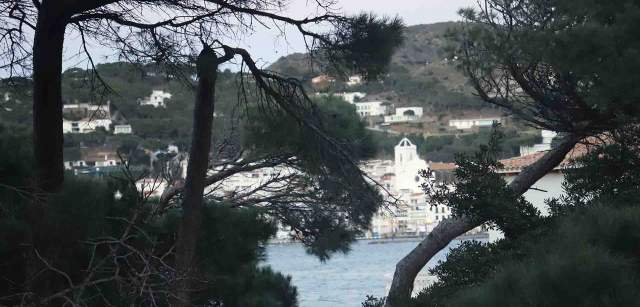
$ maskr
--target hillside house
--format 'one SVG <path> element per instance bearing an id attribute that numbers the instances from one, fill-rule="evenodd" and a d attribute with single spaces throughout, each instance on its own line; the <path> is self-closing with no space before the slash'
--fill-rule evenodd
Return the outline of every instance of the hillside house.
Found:
<path id="1" fill-rule="evenodd" d="M 384 122 L 385 124 L 402 123 L 413 122 L 419 120 L 423 115 L 423 107 L 405 107 L 403 108 L 396 108 L 395 113 L 396 114 L 385 116 Z"/>
<path id="2" fill-rule="evenodd" d="M 363 78 L 359 75 L 352 75 L 354 76 L 350 76 L 346 83 L 346 85 L 350 87 L 362 84 L 363 80 Z"/>
<path id="3" fill-rule="evenodd" d="M 172 98 L 172 94 L 168 92 L 165 92 L 161 90 L 153 90 L 150 96 L 140 100 L 140 105 L 147 105 L 152 106 L 155 108 L 160 108 L 158 107 L 165 108 L 166 104 L 165 100 Z"/>
<path id="4" fill-rule="evenodd" d="M 75 160 L 68 160 L 64 162 L 64 168 L 67 170 L 72 170 L 75 175 L 81 175 L 102 176 L 109 173 L 116 172 L 120 170 L 121 161 L 115 149 L 107 147 L 92 147 L 90 148 L 80 148 L 80 157 Z"/>
<path id="5" fill-rule="evenodd" d="M 387 112 L 387 106 L 385 102 L 379 101 L 371 101 L 369 102 L 362 102 L 354 103 L 357 113 L 362 117 L 384 116 Z"/>
<path id="6" fill-rule="evenodd" d="M 114 134 L 132 134 L 132 126 L 127 124 L 125 125 L 115 125 L 114 128 Z"/>
<path id="7" fill-rule="evenodd" d="M 464 119 L 453 119 L 449 121 L 449 126 L 454 127 L 459 130 L 464 130 L 471 129 L 475 127 L 492 127 L 496 123 L 502 123 L 502 119 L 499 117 L 494 117 L 490 118 L 486 118 Z"/>
<path id="8" fill-rule="evenodd" d="M 346 101 L 351 104 L 354 104 L 356 101 L 357 100 L 364 98 L 366 95 L 366 93 L 360 92 L 345 92 L 341 93 L 338 93 L 334 95 L 342 98 Z"/>
<path id="9" fill-rule="evenodd" d="M 110 108 L 110 102 L 105 103 L 107 104 L 95 105 L 86 103 L 82 104 L 67 104 L 63 105 L 63 134 L 78 134 L 95 132 L 98 128 L 102 128 L 106 131 L 110 131 L 112 123 Z"/>

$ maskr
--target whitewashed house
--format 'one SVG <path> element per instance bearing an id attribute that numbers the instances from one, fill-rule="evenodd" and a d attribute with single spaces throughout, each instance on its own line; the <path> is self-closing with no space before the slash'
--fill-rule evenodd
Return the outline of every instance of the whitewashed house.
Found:
<path id="1" fill-rule="evenodd" d="M 365 117 L 384 116 L 387 112 L 387 107 L 384 102 L 380 101 L 371 101 L 369 102 L 360 102 L 354 103 L 357 112 L 361 117 Z"/>
<path id="2" fill-rule="evenodd" d="M 132 126 L 130 125 L 126 124 L 124 125 L 115 125 L 114 128 L 114 134 L 132 134 Z"/>
<path id="3" fill-rule="evenodd" d="M 107 168 L 119 166 L 121 162 L 120 158 L 114 149 L 106 147 L 93 147 L 89 148 L 80 148 L 80 156 L 78 160 L 70 160 L 64 161 L 64 165 L 65 169 L 69 170 L 89 168 L 97 169 L 102 168 Z"/>
<path id="4" fill-rule="evenodd" d="M 551 144 L 553 140 L 557 135 L 557 133 L 552 131 L 546 130 L 541 131 L 542 140 L 542 144 L 536 144 L 532 146 L 520 146 L 520 156 L 525 156 L 533 154 L 539 152 L 547 151 L 551 149 Z"/>
<path id="5" fill-rule="evenodd" d="M 358 75 L 354 75 L 350 76 L 346 83 L 348 87 L 349 86 L 350 87 L 362 84 L 363 80 L 362 76 Z"/>
<path id="6" fill-rule="evenodd" d="M 161 90 L 153 90 L 150 96 L 140 100 L 140 105 L 147 105 L 152 106 L 155 108 L 159 108 L 159 107 L 163 108 L 167 106 L 165 100 L 172 98 L 172 94 L 168 92 L 165 92 Z"/>
<path id="7" fill-rule="evenodd" d="M 503 120 L 499 117 L 493 117 L 491 118 L 487 118 L 465 119 L 453 119 L 449 121 L 449 126 L 457 129 L 462 130 L 470 129 L 476 127 L 492 127 L 496 123 L 501 123 Z"/>
<path id="8" fill-rule="evenodd" d="M 105 103 L 107 104 L 95 105 L 85 103 L 81 104 L 67 104 L 63 105 L 63 134 L 79 134 L 95 132 L 98 128 L 102 128 L 107 131 L 110 131 L 112 124 L 110 108 L 110 102 Z"/>
<path id="9" fill-rule="evenodd" d="M 386 116 L 385 116 L 384 124 L 402 123 L 413 122 L 419 120 L 423 115 L 423 107 L 405 107 L 403 108 L 395 108 L 395 114 Z"/>
<path id="10" fill-rule="evenodd" d="M 366 95 L 366 93 L 360 92 L 345 92 L 341 93 L 338 93 L 334 95 L 342 98 L 346 101 L 351 104 L 354 104 L 356 100 L 357 99 L 361 99 L 365 97 Z"/>

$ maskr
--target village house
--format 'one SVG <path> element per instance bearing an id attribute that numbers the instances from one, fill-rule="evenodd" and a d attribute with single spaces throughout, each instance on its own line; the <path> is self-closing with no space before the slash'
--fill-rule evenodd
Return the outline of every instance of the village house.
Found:
<path id="1" fill-rule="evenodd" d="M 124 125 L 115 125 L 114 128 L 114 134 L 132 134 L 133 130 L 131 125 L 126 124 Z"/>
<path id="2" fill-rule="evenodd" d="M 379 101 L 371 101 L 369 102 L 360 102 L 354 103 L 357 112 L 361 117 L 365 117 L 384 116 L 387 112 L 387 106 L 385 102 Z"/>
<path id="3" fill-rule="evenodd" d="M 161 90 L 153 90 L 150 96 L 147 97 L 139 101 L 140 105 L 144 106 L 145 105 L 152 106 L 155 108 L 165 108 L 166 104 L 165 100 L 172 98 L 172 94 L 168 92 L 165 92 Z"/>
<path id="4" fill-rule="evenodd" d="M 110 102 L 105 103 L 107 104 L 94 105 L 86 103 L 80 104 L 67 104 L 63 105 L 63 134 L 83 134 L 95 132 L 99 128 L 109 131 L 111 130 L 112 123 L 110 108 Z"/>
<path id="5" fill-rule="evenodd" d="M 347 86 L 351 87 L 362 84 L 363 80 L 362 76 L 358 75 L 353 75 L 351 76 L 350 76 L 346 83 Z"/>
<path id="6" fill-rule="evenodd" d="M 80 155 L 78 159 L 64 161 L 64 166 L 66 170 L 72 170 L 75 175 L 95 175 L 99 176 L 116 171 L 118 171 L 121 164 L 120 158 L 115 149 L 107 147 L 92 147 L 88 148 L 86 147 L 80 149 Z"/>
<path id="7" fill-rule="evenodd" d="M 493 117 L 489 118 L 485 118 L 465 119 L 453 119 L 449 121 L 449 126 L 454 127 L 459 130 L 465 130 L 470 129 L 476 127 L 491 127 L 497 123 L 502 123 L 502 119 L 499 117 Z"/>
<path id="8" fill-rule="evenodd" d="M 405 107 L 401 108 L 395 108 L 395 114 L 386 116 L 385 115 L 384 124 L 404 123 L 418 121 L 423 115 L 423 107 Z"/>

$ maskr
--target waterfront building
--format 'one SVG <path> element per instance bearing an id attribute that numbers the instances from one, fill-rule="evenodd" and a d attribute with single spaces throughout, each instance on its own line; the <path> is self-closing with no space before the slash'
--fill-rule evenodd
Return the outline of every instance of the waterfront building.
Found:
<path id="1" fill-rule="evenodd" d="M 395 206 L 382 208 L 373 218 L 370 231 L 366 236 L 374 238 L 380 238 L 402 236 L 422 236 L 430 232 L 437 224 L 451 215 L 451 210 L 445 206 L 434 206 L 428 202 L 428 197 L 423 190 L 422 186 L 427 180 L 436 181 L 436 177 L 425 178 L 419 173 L 430 168 L 429 164 L 419 157 L 416 146 L 409 139 L 403 138 L 394 149 L 394 160 L 373 160 L 365 162 L 362 167 L 367 174 L 382 185 L 383 195 L 387 195 L 388 201 L 397 202 Z"/>
<path id="2" fill-rule="evenodd" d="M 395 205 L 382 207 L 373 217 L 371 227 L 366 236 L 370 238 L 384 238 L 408 236 L 423 236 L 427 234 L 440 222 L 451 216 L 451 210 L 443 205 L 434 206 L 428 202 L 428 198 L 421 186 L 429 180 L 433 181 L 438 179 L 434 176 L 427 178 L 420 176 L 420 171 L 430 169 L 429 163 L 419 157 L 417 146 L 411 142 L 408 138 L 404 138 L 394 147 L 394 160 L 370 160 L 362 162 L 360 166 L 365 173 L 379 184 L 382 193 L 388 202 Z M 214 195 L 238 198 L 265 186 L 277 188 L 283 184 L 280 178 L 285 178 L 298 170 L 283 166 L 276 166 L 235 174 L 215 185 L 206 188 L 205 194 L 209 196 Z M 166 187 L 166 183 L 158 183 L 156 179 L 149 178 L 140 182 L 138 187 L 141 191 L 146 187 L 145 194 L 152 197 L 159 197 Z M 285 240 L 291 230 L 280 227 L 277 240 Z M 181 164 L 183 176 L 186 175 L 187 160 L 183 159 Z M 209 176 L 224 170 L 220 167 L 210 171 Z M 251 196 L 269 196 L 267 192 L 263 191 Z M 442 171 L 452 170 L 443 168 L 438 164 Z"/>

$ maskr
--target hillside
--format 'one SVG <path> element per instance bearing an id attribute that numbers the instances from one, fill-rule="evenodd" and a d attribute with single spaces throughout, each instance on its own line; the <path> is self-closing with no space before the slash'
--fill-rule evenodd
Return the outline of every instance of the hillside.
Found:
<path id="1" fill-rule="evenodd" d="M 485 104 L 473 95 L 473 90 L 462 73 L 456 67 L 456 61 L 447 58 L 447 41 L 445 37 L 448 30 L 457 26 L 456 22 L 445 22 L 432 24 L 411 26 L 406 29 L 404 43 L 394 55 L 392 59 L 388 74 L 384 79 L 384 83 L 370 83 L 348 88 L 340 83 L 327 90 L 336 92 L 345 90 L 354 91 L 362 91 L 369 94 L 369 99 L 379 99 L 386 100 L 398 106 L 423 106 L 426 112 L 441 116 L 462 115 L 476 116 L 485 114 L 490 115 L 500 114 L 499 111 Z M 284 75 L 295 77 L 307 81 L 321 73 L 321 63 L 312 63 L 306 54 L 297 53 L 280 58 L 269 68 Z"/>

